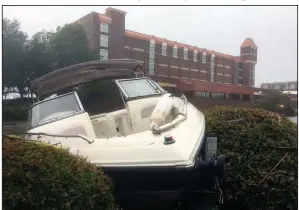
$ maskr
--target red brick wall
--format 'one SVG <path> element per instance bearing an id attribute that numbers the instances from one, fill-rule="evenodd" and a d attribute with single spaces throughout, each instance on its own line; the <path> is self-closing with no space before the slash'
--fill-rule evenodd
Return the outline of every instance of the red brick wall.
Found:
<path id="1" fill-rule="evenodd" d="M 125 37 L 125 14 L 122 13 L 117 11 L 111 10 L 107 11 L 106 10 L 106 15 L 110 17 L 112 19 L 112 23 L 109 28 L 109 41 L 108 48 L 109 46 L 109 51 L 108 55 L 109 59 L 122 58 L 124 58 L 125 52 L 125 48 L 124 48 L 126 40 Z M 100 37 L 99 35 L 96 37 Z"/>
<path id="2" fill-rule="evenodd" d="M 95 13 L 89 13 L 89 14 L 81 18 L 77 21 L 77 23 L 82 25 L 85 31 L 89 44 L 89 46 L 91 50 L 95 50 L 98 46 L 96 45 L 95 38 L 95 30 L 94 23 L 96 19 L 97 14 Z"/>

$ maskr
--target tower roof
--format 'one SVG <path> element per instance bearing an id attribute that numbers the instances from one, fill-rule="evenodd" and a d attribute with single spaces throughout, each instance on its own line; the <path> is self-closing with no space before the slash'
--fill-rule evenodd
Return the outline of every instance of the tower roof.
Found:
<path id="1" fill-rule="evenodd" d="M 126 12 L 115 8 L 109 7 L 105 10 L 107 12 L 112 11 L 120 13 L 125 15 L 128 13 Z"/>
<path id="2" fill-rule="evenodd" d="M 246 38 L 243 42 L 241 46 L 242 47 L 257 47 L 257 46 L 254 42 L 252 38 Z"/>

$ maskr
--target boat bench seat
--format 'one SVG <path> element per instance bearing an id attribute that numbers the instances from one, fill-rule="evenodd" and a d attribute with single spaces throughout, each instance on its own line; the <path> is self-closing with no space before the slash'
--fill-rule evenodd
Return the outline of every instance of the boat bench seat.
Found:
<path id="1" fill-rule="evenodd" d="M 119 136 L 124 136 L 128 135 L 132 133 L 132 127 L 130 122 L 128 118 L 128 113 L 126 109 L 121 109 L 123 110 L 118 110 L 113 112 L 101 114 L 93 116 L 90 118 L 97 138 L 109 138 Z"/>
<path id="2" fill-rule="evenodd" d="M 92 123 L 95 133 L 96 137 L 99 138 L 108 138 L 118 136 L 114 119 L 106 116 L 101 116 L 103 117 L 100 117 L 92 119 Z"/>
<path id="3" fill-rule="evenodd" d="M 131 118 L 133 131 L 134 133 L 138 133 L 146 131 L 150 129 L 150 117 L 156 105 L 160 98 L 161 97 L 150 97 L 152 98 L 147 98 L 131 101 L 127 103 L 129 111 L 129 114 Z"/>

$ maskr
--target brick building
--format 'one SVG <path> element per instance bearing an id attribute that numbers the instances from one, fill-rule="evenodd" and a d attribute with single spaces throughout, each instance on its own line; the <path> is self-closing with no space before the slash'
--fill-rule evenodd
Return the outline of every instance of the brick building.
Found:
<path id="1" fill-rule="evenodd" d="M 297 91 L 297 81 L 291 81 L 287 82 L 280 82 L 266 83 L 262 83 L 260 87 L 263 89 L 273 89 L 287 91 Z"/>
<path id="2" fill-rule="evenodd" d="M 92 12 L 76 21 L 84 27 L 91 49 L 97 52 L 102 59 L 127 58 L 138 60 L 144 62 L 145 72 L 162 86 L 170 88 L 176 88 L 185 91 L 193 91 L 195 95 L 208 98 L 218 98 L 222 99 L 235 98 L 246 98 L 250 99 L 254 92 L 259 91 L 259 88 L 254 88 L 255 82 L 255 65 L 257 61 L 257 46 L 251 38 L 246 38 L 240 47 L 240 56 L 235 56 L 226 54 L 166 39 L 125 29 L 125 22 L 126 12 L 109 7 L 104 14 Z"/>

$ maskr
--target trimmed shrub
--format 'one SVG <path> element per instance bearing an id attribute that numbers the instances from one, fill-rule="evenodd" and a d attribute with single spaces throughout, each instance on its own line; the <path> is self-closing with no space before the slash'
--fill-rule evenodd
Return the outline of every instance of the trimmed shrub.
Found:
<path id="1" fill-rule="evenodd" d="M 3 118 L 2 116 L 3 121 L 27 121 L 29 108 L 32 103 L 32 100 L 29 98 L 16 98 L 18 99 L 13 99 L 3 100 L 3 110 L 2 108 Z"/>
<path id="2" fill-rule="evenodd" d="M 3 103 L 1 104 L 4 106 L 17 106 L 22 105 L 27 106 L 31 104 L 32 103 L 32 99 L 30 98 L 16 98 L 14 99 L 10 99 L 2 100 Z"/>
<path id="3" fill-rule="evenodd" d="M 20 106 L 5 107 L 4 105 L 3 110 L 3 118 L 2 116 L 3 121 L 27 121 L 29 108 L 27 107 L 29 106 L 18 105 Z"/>
<path id="4" fill-rule="evenodd" d="M 286 118 L 278 114 L 261 109 L 253 109 L 222 107 L 216 107 L 205 112 L 207 123 L 207 131 L 219 134 L 219 153 L 230 156 L 231 166 L 227 171 L 227 179 L 224 185 L 227 207 L 229 209 L 297 209 L 297 152 L 298 136 L 297 125 Z M 243 123 L 227 123 L 226 121 L 236 119 L 244 119 Z"/>
<path id="5" fill-rule="evenodd" d="M 112 193 L 113 189 L 111 180 L 103 172 L 94 165 L 86 161 L 85 158 L 71 154 L 64 149 L 55 147 L 44 143 L 31 142 L 24 140 L 16 140 L 4 137 L 3 144 L 3 208 L 7 210 L 12 209 L 35 209 L 54 210 L 69 209 L 74 210 L 91 209 L 103 210 L 117 208 Z"/>

